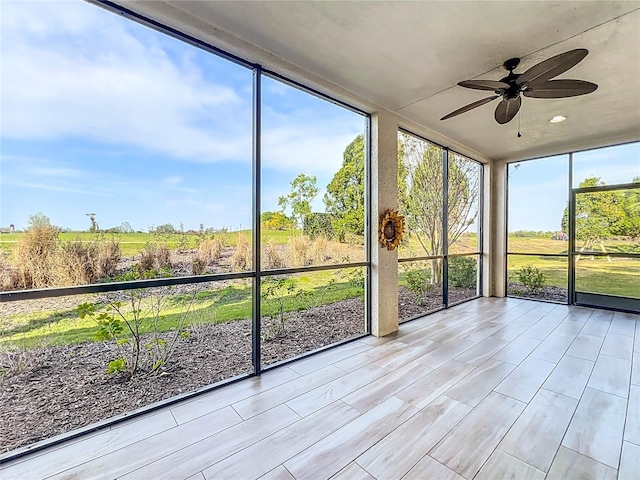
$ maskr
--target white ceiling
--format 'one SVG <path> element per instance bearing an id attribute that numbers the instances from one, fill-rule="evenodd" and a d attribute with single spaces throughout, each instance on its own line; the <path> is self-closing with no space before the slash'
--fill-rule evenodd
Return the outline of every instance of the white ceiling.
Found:
<path id="1" fill-rule="evenodd" d="M 125 6 L 256 62 L 274 65 L 274 58 L 281 59 L 294 70 L 309 72 L 312 85 L 343 98 L 353 94 L 352 101 L 371 110 L 377 105 L 419 124 L 485 158 L 515 160 L 629 141 L 640 140 L 640 1 L 580 1 L 576 2 L 506 1 L 351 2 L 341 1 L 240 1 L 232 2 L 173 0 L 155 2 L 122 0 Z M 474 78 L 501 79 L 506 73 L 500 65 L 510 57 L 522 57 L 518 74 L 541 60 L 574 48 L 586 48 L 591 52 L 580 64 L 557 78 L 576 78 L 596 83 L 600 86 L 594 94 L 566 99 L 524 99 L 520 117 L 522 138 L 517 138 L 518 118 L 506 125 L 498 125 L 492 117 L 497 101 L 446 121 L 438 120 L 450 111 L 491 94 L 455 86 L 458 81 Z M 548 119 L 560 114 L 568 117 L 564 123 L 550 124 Z M 313 82 L 318 77 L 326 82 Z"/>

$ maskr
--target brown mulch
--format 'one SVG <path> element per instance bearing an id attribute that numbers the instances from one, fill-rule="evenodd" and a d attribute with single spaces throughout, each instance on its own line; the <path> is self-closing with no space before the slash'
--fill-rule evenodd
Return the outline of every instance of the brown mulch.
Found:
<path id="1" fill-rule="evenodd" d="M 0 367 L 15 367 L 18 361 L 22 362 L 22 371 L 0 376 L 0 453 L 5 452 L 79 428 L 169 398 L 251 371 L 251 323 L 249 319 L 215 325 L 200 325 L 192 331 L 188 337 L 180 340 L 166 368 L 161 369 L 160 374 L 139 374 L 129 381 L 125 375 L 106 374 L 107 362 L 116 357 L 114 346 L 102 343 L 93 343 L 43 348 L 18 353 L 11 358 L 0 358 Z M 262 362 L 265 366 L 363 333 L 365 329 L 364 320 L 364 305 L 361 299 L 351 299 L 319 307 L 311 314 L 301 312 L 292 314 L 287 323 L 287 333 L 285 337 L 262 342 Z M 424 306 L 417 305 L 415 295 L 401 287 L 399 295 L 400 319 L 406 319 L 441 307 L 441 292 L 432 291 Z M 451 289 L 451 304 L 476 295 L 475 291 L 467 289 Z M 270 323 L 265 319 L 263 323 L 263 335 Z"/>

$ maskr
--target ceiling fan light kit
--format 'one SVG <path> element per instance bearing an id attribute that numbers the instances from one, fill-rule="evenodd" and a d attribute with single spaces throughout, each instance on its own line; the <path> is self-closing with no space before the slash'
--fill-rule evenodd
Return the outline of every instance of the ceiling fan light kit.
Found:
<path id="1" fill-rule="evenodd" d="M 521 74 L 514 72 L 520 62 L 520 58 L 512 58 L 504 62 L 503 67 L 509 72 L 507 76 L 498 81 L 490 80 L 470 80 L 459 82 L 458 85 L 467 88 L 494 92 L 494 95 L 474 102 L 458 109 L 441 118 L 445 120 L 469 111 L 496 99 L 502 98 L 495 111 L 494 116 L 497 123 L 506 124 L 514 118 L 520 109 L 522 104 L 521 95 L 531 98 L 551 99 L 556 98 L 564 98 L 588 94 L 594 92 L 599 86 L 588 81 L 567 79 L 551 80 L 555 77 L 567 71 L 576 65 L 588 55 L 588 49 L 575 49 L 555 56 L 533 66 Z"/>

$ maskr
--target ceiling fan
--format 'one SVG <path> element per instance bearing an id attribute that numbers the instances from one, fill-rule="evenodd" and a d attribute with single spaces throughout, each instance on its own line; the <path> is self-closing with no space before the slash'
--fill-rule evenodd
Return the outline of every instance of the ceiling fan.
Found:
<path id="1" fill-rule="evenodd" d="M 510 73 L 499 81 L 487 80 L 470 80 L 459 82 L 458 85 L 467 88 L 480 90 L 493 91 L 495 95 L 479 100 L 458 109 L 441 118 L 445 120 L 461 114 L 502 97 L 495 111 L 495 120 L 500 124 L 505 124 L 512 120 L 518 112 L 522 103 L 521 94 L 527 97 L 544 99 L 572 97 L 592 93 L 599 87 L 595 84 L 587 81 L 566 79 L 550 80 L 577 65 L 589 53 L 587 49 L 575 49 L 555 56 L 533 66 L 521 74 L 513 73 L 520 62 L 520 58 L 513 58 L 504 62 L 503 67 Z"/>

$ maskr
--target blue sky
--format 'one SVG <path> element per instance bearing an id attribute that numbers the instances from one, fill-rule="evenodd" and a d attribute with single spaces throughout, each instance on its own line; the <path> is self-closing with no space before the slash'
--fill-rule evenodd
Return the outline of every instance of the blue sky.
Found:
<path id="1" fill-rule="evenodd" d="M 560 231 L 561 219 L 568 200 L 568 155 L 551 157 L 509 165 L 509 231 L 525 230 Z M 573 156 L 573 173 L 574 187 L 578 187 L 581 181 L 589 177 L 599 177 L 608 185 L 630 183 L 634 177 L 640 176 L 640 144 L 636 143 L 576 153 Z"/>
<path id="2" fill-rule="evenodd" d="M 52 223 L 66 228 L 87 229 L 90 224 L 85 213 L 95 213 L 102 229 L 128 222 L 136 229 L 145 230 L 151 225 L 169 223 L 195 229 L 203 222 L 207 227 L 247 227 L 251 221 L 251 112 L 252 72 L 248 70 L 94 6 L 78 1 L 8 1 L 2 3 L 2 74 L 0 168 L 0 226 L 26 227 L 29 215 L 40 211 L 51 218 Z M 289 192 L 289 183 L 299 173 L 317 176 L 322 191 L 342 164 L 342 151 L 365 128 L 363 117 L 271 79 L 263 79 L 263 210 L 277 210 L 277 198 Z M 315 210 L 323 210 L 322 192 L 314 203 Z"/>

